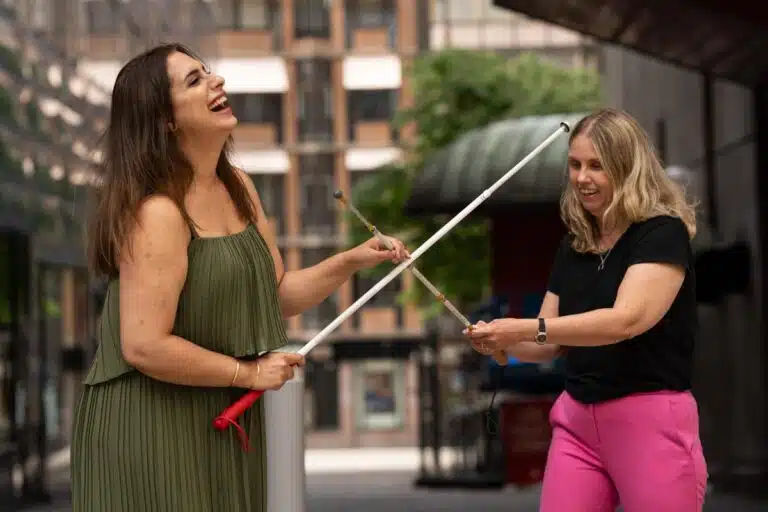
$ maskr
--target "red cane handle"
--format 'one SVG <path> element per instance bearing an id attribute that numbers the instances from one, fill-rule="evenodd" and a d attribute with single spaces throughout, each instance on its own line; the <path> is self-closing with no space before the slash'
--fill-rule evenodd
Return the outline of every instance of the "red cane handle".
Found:
<path id="1" fill-rule="evenodd" d="M 249 445 L 247 437 L 243 428 L 239 425 L 237 421 L 240 416 L 244 414 L 246 410 L 259 400 L 264 393 L 263 389 L 256 391 L 250 391 L 227 408 L 218 416 L 213 420 L 213 427 L 222 432 L 231 425 L 235 427 L 238 431 L 241 443 L 245 451 L 249 451 Z"/>
<path id="2" fill-rule="evenodd" d="M 214 420 L 213 424 L 215 429 L 222 431 L 224 430 L 239 418 L 249 408 L 260 399 L 264 392 L 263 390 L 253 391 L 247 393 L 227 408 Z"/>

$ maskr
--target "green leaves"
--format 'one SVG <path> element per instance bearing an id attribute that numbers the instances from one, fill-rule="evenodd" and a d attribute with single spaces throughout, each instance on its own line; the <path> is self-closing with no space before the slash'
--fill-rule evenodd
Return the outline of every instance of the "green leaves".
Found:
<path id="1" fill-rule="evenodd" d="M 590 70 L 581 68 L 570 69 L 559 67 L 538 58 L 532 54 L 524 54 L 510 64 L 511 85 L 516 91 L 518 101 L 508 113 L 508 117 L 519 117 L 533 115 L 548 115 L 591 110 L 600 107 L 601 99 L 598 75 Z"/>
<path id="2" fill-rule="evenodd" d="M 432 152 L 443 147 L 468 130 L 505 117 L 514 104 L 516 96 L 509 87 L 509 62 L 496 53 L 461 50 L 449 50 L 427 55 L 415 61 L 409 74 L 413 85 L 416 102 L 411 108 L 401 111 L 395 120 L 399 127 L 414 122 L 418 128 L 418 135 L 415 145 L 411 148 L 417 161 L 429 157 Z"/>
<path id="3" fill-rule="evenodd" d="M 415 104 L 397 113 L 394 123 L 398 129 L 413 122 L 417 128 L 416 139 L 404 147 L 408 157 L 403 165 L 389 165 L 359 182 L 352 192 L 353 201 L 360 211 L 385 234 L 400 237 L 412 251 L 436 232 L 451 217 L 439 216 L 412 218 L 405 216 L 404 207 L 409 196 L 411 180 L 434 153 L 450 144 L 469 130 L 487 125 L 498 120 L 531 115 L 579 112 L 596 108 L 601 102 L 598 74 L 590 70 L 561 68 L 530 53 L 511 60 L 497 53 L 452 49 L 425 55 L 415 60 L 408 72 L 414 91 Z M 460 309 L 466 311 L 487 297 L 491 283 L 489 224 L 487 219 L 470 216 L 427 251 L 416 263 L 422 273 Z M 428 317 L 443 310 L 420 283 L 416 282 L 400 299 L 417 304 Z M 351 213 L 348 218 L 351 243 L 359 244 L 371 235 Z M 381 277 L 392 268 L 384 265 L 366 272 L 374 276 Z"/>

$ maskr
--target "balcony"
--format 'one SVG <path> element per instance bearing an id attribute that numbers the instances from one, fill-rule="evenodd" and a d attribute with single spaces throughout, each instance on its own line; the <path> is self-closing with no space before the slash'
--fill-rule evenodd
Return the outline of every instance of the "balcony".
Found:
<path id="1" fill-rule="evenodd" d="M 397 111 L 398 91 L 393 89 L 385 89 L 381 90 L 353 90 L 347 92 L 349 119 L 349 137 L 353 144 L 370 147 L 385 147 L 393 145 L 399 138 L 397 132 L 391 125 L 391 120 Z"/>
<path id="2" fill-rule="evenodd" d="M 51 167 L 63 165 L 88 168 L 92 163 L 88 154 L 87 142 L 91 141 L 94 133 L 83 121 L 84 110 L 97 110 L 94 105 L 69 93 L 67 77 L 61 77 L 61 81 L 50 80 L 51 70 L 39 61 L 34 62 L 26 58 L 22 60 L 14 50 L 0 45 L 0 107 L 0 137 L 15 159 L 34 158 L 36 164 Z M 31 167 L 27 174 L 32 173 Z"/>
<path id="3" fill-rule="evenodd" d="M 499 50 L 535 51 L 559 49 L 578 49 L 588 42 L 587 38 L 575 32 L 553 24 L 529 18 L 523 15 L 482 2 L 471 5 L 460 0 L 451 0 L 447 2 L 437 2 L 430 26 L 430 47 L 437 50 L 450 47 L 455 48 Z"/>
<path id="4" fill-rule="evenodd" d="M 346 46 L 354 52 L 367 53 L 375 53 L 395 51 L 397 38 L 397 12 L 394 0 L 347 0 L 345 5 L 346 27 Z"/>
<path id="5" fill-rule="evenodd" d="M 389 146 L 393 140 L 393 130 L 388 121 L 361 121 L 354 124 L 351 139 L 356 143 L 363 146 Z"/>
<path id="6" fill-rule="evenodd" d="M 308 245 L 331 245 L 335 247 L 337 230 L 336 222 L 337 218 L 337 205 L 333 197 L 335 189 L 335 154 L 310 154 L 300 156 L 299 162 L 300 186 L 300 195 L 299 199 L 301 220 L 301 233 Z"/>
<path id="7" fill-rule="evenodd" d="M 282 46 L 282 14 L 280 4 L 277 0 L 220 0 L 216 3 L 216 23 L 218 30 L 218 46 L 220 53 L 235 57 L 259 54 L 270 54 L 280 50 Z"/>
<path id="8" fill-rule="evenodd" d="M 234 138 L 238 149 L 248 149 L 265 148 L 281 146 L 283 142 L 283 95 L 278 93 L 259 94 L 253 93 L 229 93 L 228 98 L 234 114 L 240 121 L 234 133 Z"/>
<path id="9" fill-rule="evenodd" d="M 402 306 L 398 305 L 396 299 L 398 295 L 402 290 L 402 278 L 397 278 L 388 284 L 365 305 L 358 312 L 352 319 L 352 324 L 355 329 L 367 334 L 382 333 L 391 333 L 403 329 L 404 319 Z M 379 279 L 357 274 L 353 278 L 354 297 L 356 301 L 377 283 Z"/>
<path id="10" fill-rule="evenodd" d="M 82 23 L 83 31 L 82 36 L 77 43 L 77 49 L 79 56 L 87 59 L 102 60 L 111 60 L 118 59 L 127 54 L 130 48 L 130 43 L 123 30 L 123 16 L 119 10 L 114 10 L 109 1 L 95 0 L 87 0 L 83 2 L 82 15 Z"/>
<path id="11" fill-rule="evenodd" d="M 305 59 L 297 61 L 297 79 L 299 142 L 304 143 L 331 143 L 333 139 L 333 123 L 334 111 L 331 78 L 331 66 L 330 61 L 321 59 Z"/>
<path id="12" fill-rule="evenodd" d="M 285 174 L 251 174 L 250 176 L 256 188 L 264 210 L 273 233 L 279 238 L 285 234 Z"/>
<path id="13" fill-rule="evenodd" d="M 307 39 L 329 39 L 331 31 L 330 20 L 329 2 L 324 0 L 294 0 L 294 37 L 296 40 Z"/>

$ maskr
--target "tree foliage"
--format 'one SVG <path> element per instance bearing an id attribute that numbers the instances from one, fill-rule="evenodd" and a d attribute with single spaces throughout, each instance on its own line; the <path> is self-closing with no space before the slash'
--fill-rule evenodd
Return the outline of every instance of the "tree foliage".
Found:
<path id="1" fill-rule="evenodd" d="M 450 144 L 467 131 L 504 119 L 532 115 L 578 112 L 595 108 L 601 103 L 598 75 L 588 69 L 566 69 L 529 53 L 511 60 L 497 53 L 460 50 L 447 50 L 426 55 L 415 60 L 408 72 L 413 89 L 414 102 L 409 108 L 399 111 L 393 121 L 397 129 L 413 124 L 417 132 L 414 139 L 403 144 L 407 157 L 403 163 L 387 165 L 360 182 L 352 192 L 353 201 L 360 211 L 384 233 L 402 238 L 413 251 L 449 220 L 447 216 L 406 217 L 404 207 L 410 192 L 412 178 L 436 151 Z M 425 253 L 416 263 L 422 273 L 456 305 L 462 309 L 471 307 L 487 295 L 490 280 L 488 220 L 470 216 Z M 428 316 L 442 308 L 417 281 L 401 299 L 420 305 Z M 351 243 L 360 243 L 371 235 L 351 214 L 348 218 Z M 369 275 L 383 276 L 390 268 L 377 268 L 369 271 Z"/>

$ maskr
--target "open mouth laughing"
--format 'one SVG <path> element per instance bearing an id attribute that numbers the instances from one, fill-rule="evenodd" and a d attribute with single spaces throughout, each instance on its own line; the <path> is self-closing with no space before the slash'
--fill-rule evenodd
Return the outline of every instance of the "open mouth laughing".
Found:
<path id="1" fill-rule="evenodd" d="M 209 109 L 213 112 L 221 112 L 229 108 L 229 104 L 226 95 L 220 95 L 208 105 Z"/>

